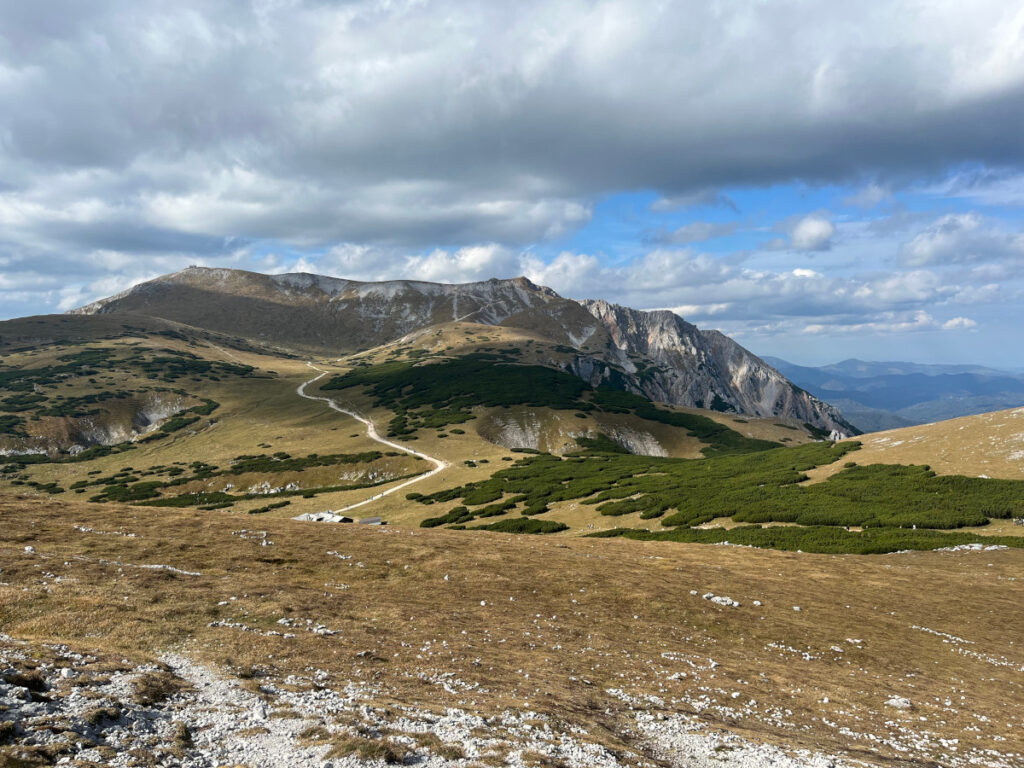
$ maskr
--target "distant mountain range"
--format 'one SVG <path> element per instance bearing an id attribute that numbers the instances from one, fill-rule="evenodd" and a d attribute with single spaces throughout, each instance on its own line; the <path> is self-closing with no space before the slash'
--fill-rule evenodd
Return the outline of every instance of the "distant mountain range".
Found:
<path id="1" fill-rule="evenodd" d="M 835 364 L 818 367 L 799 366 L 776 357 L 765 357 L 765 361 L 800 387 L 837 406 L 854 425 L 867 432 L 914 425 L 1020 406 L 1024 405 L 1024 375 L 981 366 L 963 365 L 932 365 L 903 362 L 874 362 L 850 359 Z"/>
<path id="2" fill-rule="evenodd" d="M 450 285 L 413 281 L 361 282 L 309 274 L 267 275 L 237 270 L 190 267 L 73 311 L 77 314 L 129 313 L 168 320 L 215 332 L 237 336 L 282 349 L 344 355 L 390 343 L 413 333 L 454 323 L 473 323 L 517 329 L 549 351 L 549 365 L 571 372 L 594 386 L 602 384 L 640 394 L 654 401 L 753 416 L 796 420 L 838 437 L 857 432 L 837 409 L 793 384 L 765 362 L 720 332 L 701 330 L 669 311 L 638 311 L 599 300 L 577 302 L 522 278 Z"/>

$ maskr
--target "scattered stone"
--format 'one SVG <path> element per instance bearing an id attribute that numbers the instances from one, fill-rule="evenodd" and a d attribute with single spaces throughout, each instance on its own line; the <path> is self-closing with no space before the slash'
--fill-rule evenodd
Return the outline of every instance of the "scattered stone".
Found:
<path id="1" fill-rule="evenodd" d="M 904 710 L 909 710 L 913 708 L 912 702 L 907 698 L 903 697 L 893 696 L 885 702 L 885 705 L 892 708 Z"/>
<path id="2" fill-rule="evenodd" d="M 702 599 L 727 607 L 739 607 L 740 603 L 726 596 L 718 596 L 713 593 L 709 592 L 702 595 Z"/>

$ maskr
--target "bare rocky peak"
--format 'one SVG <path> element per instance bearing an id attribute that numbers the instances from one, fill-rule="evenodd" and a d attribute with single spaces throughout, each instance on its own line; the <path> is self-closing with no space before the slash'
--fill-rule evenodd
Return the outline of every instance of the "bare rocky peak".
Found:
<path id="1" fill-rule="evenodd" d="M 837 409 L 797 387 L 755 355 L 718 330 L 702 331 L 676 314 L 665 310 L 641 311 L 599 300 L 585 300 L 580 302 L 605 328 L 617 352 L 651 361 L 657 366 L 646 367 L 635 376 L 638 391 L 653 400 L 765 417 L 784 416 L 816 425 L 841 438 L 857 433 Z"/>
<path id="2" fill-rule="evenodd" d="M 113 311 L 123 311 L 123 306 L 139 298 L 149 299 L 177 288 L 184 287 L 223 295 L 246 296 L 262 296 L 269 299 L 284 299 L 290 302 L 306 302 L 409 299 L 414 297 L 431 298 L 465 297 L 480 300 L 507 300 L 514 297 L 528 305 L 560 297 L 549 288 L 538 286 L 525 277 L 497 279 L 460 284 L 445 284 L 408 280 L 364 282 L 308 273 L 290 273 L 270 275 L 234 269 L 191 266 L 184 270 L 147 281 L 120 293 L 71 311 L 76 314 L 94 314 Z"/>

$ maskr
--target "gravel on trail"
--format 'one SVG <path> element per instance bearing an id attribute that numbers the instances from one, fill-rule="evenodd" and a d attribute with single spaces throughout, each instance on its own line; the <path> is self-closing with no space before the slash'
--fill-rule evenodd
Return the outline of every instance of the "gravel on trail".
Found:
<path id="1" fill-rule="evenodd" d="M 439 713 L 411 706 L 374 707 L 375 690 L 314 674 L 309 678 L 289 677 L 282 681 L 244 680 L 220 674 L 179 654 L 164 654 L 159 664 L 135 665 L 126 660 L 113 663 L 60 646 L 46 646 L 46 653 L 37 657 L 26 644 L 0 634 L 0 756 L 39 758 L 56 765 L 157 766 L 203 768 L 230 765 L 252 768 L 347 768 L 398 763 L 432 768 L 478 765 L 480 758 L 500 757 L 509 768 L 536 766 L 538 758 L 573 768 L 620 768 L 637 765 L 709 768 L 726 764 L 734 768 L 838 768 L 851 764 L 832 757 L 809 753 L 787 754 L 777 748 L 753 743 L 734 735 L 703 733 L 697 718 L 660 717 L 638 707 L 633 728 L 642 753 L 625 760 L 588 738 L 588 733 L 528 710 L 510 711 L 488 718 L 454 707 Z M 139 700 L 140 682 L 153 675 L 175 683 L 163 701 Z M 388 743 L 390 754 L 361 754 L 354 746 L 340 752 L 335 747 L 354 742 L 360 744 Z"/>

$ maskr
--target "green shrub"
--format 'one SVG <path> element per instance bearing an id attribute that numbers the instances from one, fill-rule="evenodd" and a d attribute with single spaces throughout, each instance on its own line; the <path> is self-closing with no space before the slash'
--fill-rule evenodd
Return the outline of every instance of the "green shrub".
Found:
<path id="1" fill-rule="evenodd" d="M 570 528 L 563 523 L 549 520 L 540 520 L 533 518 L 521 517 L 519 518 L 510 518 L 486 525 L 473 527 L 477 530 L 487 530 L 511 533 L 534 534 L 544 534 L 560 532 Z"/>
<path id="2" fill-rule="evenodd" d="M 812 443 L 801 446 L 699 460 L 671 459 L 606 452 L 590 443 L 588 448 L 562 458 L 548 454 L 531 455 L 487 478 L 416 499 L 421 503 L 448 502 L 460 499 L 467 507 L 508 510 L 507 501 L 524 504 L 526 515 L 541 514 L 554 503 L 575 500 L 595 506 L 601 514 L 614 516 L 638 513 L 644 520 L 663 516 L 663 526 L 696 526 L 722 516 L 746 523 L 789 522 L 802 525 L 859 526 L 874 528 L 953 528 L 982 525 L 992 518 L 1005 519 L 1024 515 L 1024 482 L 937 475 L 921 466 L 879 465 L 847 467 L 821 484 L 800 485 L 810 468 L 832 463 L 859 447 L 859 443 Z M 476 516 L 485 510 L 472 510 Z"/>
<path id="3" fill-rule="evenodd" d="M 909 550 L 927 550 L 972 543 L 1024 547 L 1024 537 L 984 536 L 960 533 L 949 533 L 923 529 L 883 528 L 854 532 L 835 526 L 777 527 L 743 526 L 727 530 L 721 528 L 703 529 L 683 528 L 670 531 L 651 532 L 637 529 L 621 528 L 604 531 L 588 535 L 597 538 L 623 537 L 647 541 L 667 541 L 718 544 L 725 543 L 791 551 L 834 554 L 879 554 Z"/>

